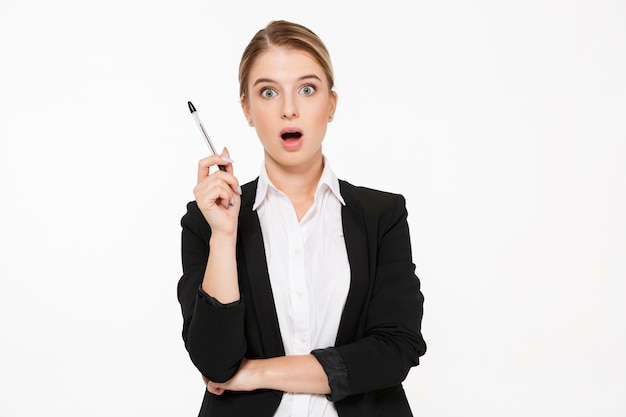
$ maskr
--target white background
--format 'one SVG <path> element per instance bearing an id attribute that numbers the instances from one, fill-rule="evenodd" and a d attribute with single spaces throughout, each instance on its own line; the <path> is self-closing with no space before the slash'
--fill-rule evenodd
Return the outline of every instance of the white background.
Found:
<path id="1" fill-rule="evenodd" d="M 196 161 L 208 153 L 186 105 L 193 100 L 217 147 L 229 146 L 241 183 L 255 178 L 261 166 L 261 147 L 238 106 L 237 67 L 242 50 L 255 32 L 273 19 L 289 19 L 308 25 L 324 39 L 333 56 L 340 105 L 325 141 L 325 152 L 338 175 L 354 183 L 402 193 L 407 197 L 415 263 L 426 299 L 423 330 L 429 349 L 420 366 L 411 371 L 405 385 L 415 416 L 626 416 L 626 119 L 626 4 L 623 0 L 439 1 L 435 2 L 243 1 L 0 1 L 0 416 L 196 416 L 204 388 L 184 349 L 176 287 L 180 272 L 179 223 L 195 182 Z"/>

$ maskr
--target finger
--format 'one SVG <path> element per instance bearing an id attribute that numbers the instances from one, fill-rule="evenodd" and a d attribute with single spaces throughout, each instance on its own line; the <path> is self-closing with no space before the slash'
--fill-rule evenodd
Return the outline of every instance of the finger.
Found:
<path id="1" fill-rule="evenodd" d="M 222 160 L 221 166 L 222 164 L 230 174 L 233 175 L 234 173 L 233 167 L 233 163 L 234 161 L 230 158 L 230 154 L 227 148 L 225 146 L 221 154 Z"/>
<path id="2" fill-rule="evenodd" d="M 198 184 L 194 188 L 194 195 L 196 200 L 200 206 L 208 208 L 217 205 L 222 205 L 227 208 L 234 198 L 234 194 L 232 188 L 229 183 L 219 178 L 213 179 L 210 181 L 204 181 Z M 217 172 L 215 175 L 220 176 Z M 224 176 L 229 177 L 226 173 Z"/>
<path id="3" fill-rule="evenodd" d="M 224 389 L 220 387 L 215 385 L 213 382 L 209 381 L 207 384 L 207 390 L 211 393 L 217 395 L 221 395 L 225 391 Z"/>
<path id="4" fill-rule="evenodd" d="M 228 185 L 232 193 L 236 195 L 241 195 L 241 188 L 239 184 L 238 179 L 231 174 L 232 173 L 219 171 L 211 174 L 211 178 L 215 179 L 219 179 Z"/>
<path id="5" fill-rule="evenodd" d="M 210 171 L 210 167 L 214 164 L 213 160 L 213 156 L 209 156 L 202 159 L 198 161 L 198 182 L 199 182 L 208 176 Z"/>
<path id="6" fill-rule="evenodd" d="M 219 165 L 232 165 L 232 164 L 232 160 L 227 157 L 227 161 L 224 161 L 222 155 L 211 155 L 202 159 L 198 163 L 198 183 L 209 175 L 212 167 Z M 232 172 L 232 166 L 231 167 Z"/>
<path id="7" fill-rule="evenodd" d="M 233 192 L 231 188 L 226 181 L 220 183 L 218 188 L 219 196 L 215 201 L 222 205 L 226 209 L 235 204 Z"/>
<path id="8" fill-rule="evenodd" d="M 234 161 L 230 158 L 230 154 L 228 148 L 224 147 L 221 155 L 224 162 L 224 166 L 226 167 L 227 172 L 231 174 L 236 181 L 229 183 L 232 189 L 236 194 L 241 195 L 241 188 L 238 182 L 234 176 L 234 170 L 233 165 Z"/>
<path id="9" fill-rule="evenodd" d="M 227 156 L 228 150 L 224 147 L 225 153 L 222 155 L 212 155 L 199 161 L 198 174 L 198 183 L 200 183 L 206 179 L 209 175 L 211 167 L 217 165 L 222 165 L 226 167 L 227 171 L 226 172 L 231 176 L 221 176 L 230 186 L 233 192 L 239 195 L 241 194 L 241 188 L 236 177 L 233 176 L 234 171 L 232 165 L 233 161 Z M 213 174 L 222 174 L 219 171 Z M 223 161 L 225 157 L 226 161 Z"/>
<path id="10" fill-rule="evenodd" d="M 207 390 L 211 393 L 215 395 L 222 395 L 224 392 L 224 390 L 220 388 L 208 388 L 207 386 Z"/>

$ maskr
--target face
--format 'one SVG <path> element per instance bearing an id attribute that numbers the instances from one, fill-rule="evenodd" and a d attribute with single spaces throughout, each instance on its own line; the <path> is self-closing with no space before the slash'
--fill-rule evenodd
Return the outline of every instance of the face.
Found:
<path id="1" fill-rule="evenodd" d="M 307 52 L 283 47 L 272 47 L 255 59 L 248 78 L 247 95 L 242 101 L 242 108 L 247 119 L 255 128 L 265 150 L 265 160 L 268 170 L 276 168 L 292 170 L 314 168 L 322 165 L 322 142 L 326 132 L 328 122 L 333 118 L 338 96 L 330 91 L 323 69 Z"/>

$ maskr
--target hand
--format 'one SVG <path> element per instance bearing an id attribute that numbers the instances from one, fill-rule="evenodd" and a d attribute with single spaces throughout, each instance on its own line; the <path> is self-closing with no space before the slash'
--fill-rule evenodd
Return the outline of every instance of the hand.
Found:
<path id="1" fill-rule="evenodd" d="M 233 167 L 228 152 L 225 147 L 221 155 L 213 155 L 200 160 L 198 166 L 198 182 L 194 189 L 194 195 L 197 203 L 203 215 L 211 227 L 213 234 L 224 234 L 230 236 L 236 235 L 238 217 L 240 205 L 239 184 L 233 173 Z M 226 172 L 219 170 L 210 173 L 211 167 L 221 165 L 226 166 Z"/>
<path id="2" fill-rule="evenodd" d="M 255 361 L 251 361 L 244 358 L 237 373 L 229 380 L 223 383 L 219 383 L 213 382 L 203 375 L 202 378 L 209 392 L 216 395 L 222 395 L 226 390 L 233 391 L 251 391 L 258 388 L 254 384 L 255 379 L 254 377 Z"/>
<path id="3" fill-rule="evenodd" d="M 207 388 L 208 389 L 206 390 L 215 395 L 222 395 L 225 390 L 222 388 L 215 387 L 213 383 L 206 377 L 203 374 L 202 377 L 204 383 Z"/>

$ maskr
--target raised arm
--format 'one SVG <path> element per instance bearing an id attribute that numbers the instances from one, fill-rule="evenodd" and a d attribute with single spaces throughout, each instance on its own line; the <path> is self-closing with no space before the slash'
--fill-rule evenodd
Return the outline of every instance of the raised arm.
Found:
<path id="1" fill-rule="evenodd" d="M 246 349 L 243 327 L 244 306 L 240 300 L 235 253 L 238 215 L 240 202 L 237 179 L 232 175 L 232 165 L 220 156 L 211 156 L 200 161 L 198 171 L 198 183 L 194 190 L 196 201 L 188 204 L 187 212 L 181 220 L 182 232 L 182 253 L 183 273 L 178 286 L 178 296 L 183 315 L 183 338 L 192 361 L 203 374 L 215 380 L 229 380 L 238 368 Z M 226 165 L 227 172 L 217 171 L 209 176 L 209 169 L 216 164 Z"/>

